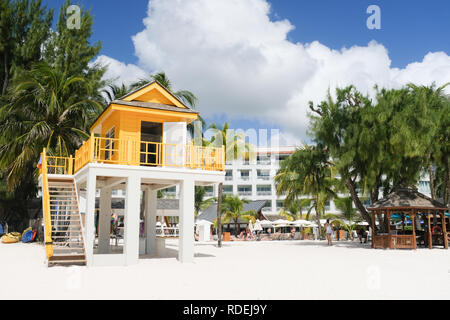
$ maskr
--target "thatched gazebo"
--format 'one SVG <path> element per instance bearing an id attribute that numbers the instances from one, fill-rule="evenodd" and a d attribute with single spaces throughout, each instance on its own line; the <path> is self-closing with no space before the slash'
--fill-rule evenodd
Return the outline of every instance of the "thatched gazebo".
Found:
<path id="1" fill-rule="evenodd" d="M 385 248 L 394 249 L 399 248 L 416 249 L 418 245 L 428 246 L 430 249 L 434 246 L 442 246 L 448 250 L 448 235 L 447 230 L 450 229 L 448 213 L 448 209 L 445 205 L 418 192 L 417 188 L 409 186 L 400 186 L 392 190 L 394 191 L 384 198 L 373 203 L 368 209 L 371 213 L 372 219 L 372 248 Z M 397 228 L 400 223 L 402 228 Z M 393 223 L 397 219 L 397 224 Z M 407 226 L 409 221 L 411 226 Z"/>

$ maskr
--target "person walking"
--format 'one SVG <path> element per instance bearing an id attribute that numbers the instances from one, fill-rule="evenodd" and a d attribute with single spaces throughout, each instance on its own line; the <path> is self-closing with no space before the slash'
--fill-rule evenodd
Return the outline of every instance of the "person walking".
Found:
<path id="1" fill-rule="evenodd" d="M 327 237 L 328 245 L 332 246 L 332 241 L 331 236 L 333 232 L 333 229 L 330 223 L 330 221 L 328 218 L 325 225 L 326 237 Z"/>

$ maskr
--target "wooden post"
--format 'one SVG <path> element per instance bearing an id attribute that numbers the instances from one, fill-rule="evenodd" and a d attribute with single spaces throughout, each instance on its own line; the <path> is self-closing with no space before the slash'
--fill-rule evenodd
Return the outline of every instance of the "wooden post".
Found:
<path id="1" fill-rule="evenodd" d="M 388 226 L 388 235 L 389 249 L 393 249 L 392 237 L 390 223 L 390 219 L 391 215 L 390 213 L 390 209 L 388 209 L 387 212 L 388 224 L 387 222 Z"/>
<path id="2" fill-rule="evenodd" d="M 371 221 L 372 227 L 372 248 L 375 248 L 374 242 L 375 234 L 375 214 L 374 212 L 376 211 L 372 211 L 372 217 Z"/>
<path id="3" fill-rule="evenodd" d="M 412 219 L 413 238 L 413 247 L 415 251 L 417 248 L 416 238 L 415 227 L 415 209 L 412 209 L 411 217 Z"/>
<path id="4" fill-rule="evenodd" d="M 432 241 L 431 224 L 431 220 L 430 218 L 431 210 L 428 210 L 427 218 L 428 220 L 428 231 L 429 245 L 429 249 L 432 249 Z"/>
<path id="5" fill-rule="evenodd" d="M 95 154 L 95 138 L 94 133 L 91 133 L 91 136 L 89 140 L 89 162 L 94 162 Z"/>
<path id="6" fill-rule="evenodd" d="M 68 171 L 68 175 L 73 175 L 73 162 L 74 160 L 71 154 L 69 158 Z"/>
<path id="7" fill-rule="evenodd" d="M 445 210 L 440 211 L 442 223 L 442 228 L 444 240 L 444 248 L 447 249 L 448 249 L 448 237 L 447 233 L 446 226 Z"/>

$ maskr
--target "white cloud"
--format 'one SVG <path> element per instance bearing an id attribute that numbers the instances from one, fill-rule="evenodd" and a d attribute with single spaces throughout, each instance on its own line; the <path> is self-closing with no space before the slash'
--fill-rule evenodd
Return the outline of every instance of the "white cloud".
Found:
<path id="1" fill-rule="evenodd" d="M 291 136 L 306 137 L 308 101 L 318 102 L 324 98 L 329 88 L 354 84 L 360 91 L 372 93 L 375 84 L 386 87 L 398 87 L 406 83 L 431 84 L 434 80 L 439 86 L 450 80 L 450 57 L 444 52 L 426 54 L 422 62 L 413 63 L 402 69 L 392 68 L 387 50 L 384 46 L 373 41 L 366 46 L 356 46 L 339 50 L 332 50 L 316 41 L 309 44 L 293 43 L 287 39 L 287 34 L 295 27 L 287 20 L 274 21 L 270 19 L 270 4 L 265 0 L 150 0 L 148 17 L 144 19 L 145 28 L 133 37 L 134 44 L 140 67 L 148 71 L 164 71 L 177 87 L 193 91 L 200 99 L 199 111 L 206 116 L 225 113 L 230 117 L 257 118 L 263 121 L 276 122 Z M 106 57 L 99 57 L 110 62 L 113 75 L 123 76 L 124 81 L 128 81 L 131 75 L 144 72 L 133 65 L 125 65 Z"/>
<path id="2" fill-rule="evenodd" d="M 99 64 L 103 66 L 107 66 L 107 70 L 105 73 L 104 78 L 112 81 L 115 85 L 120 85 L 123 83 L 127 85 L 149 75 L 144 71 L 136 65 L 130 64 L 126 64 L 105 55 L 101 55 L 95 59 L 93 63 Z"/>

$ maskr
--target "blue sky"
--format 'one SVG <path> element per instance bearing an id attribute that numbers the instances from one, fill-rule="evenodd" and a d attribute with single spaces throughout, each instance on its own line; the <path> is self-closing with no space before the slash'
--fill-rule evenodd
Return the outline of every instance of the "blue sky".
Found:
<path id="1" fill-rule="evenodd" d="M 450 1 L 446 0 L 415 1 L 411 0 L 347 0 L 343 1 L 329 0 L 302 1 L 271 0 L 272 10 L 271 16 L 274 20 L 287 19 L 297 28 L 289 33 L 289 39 L 294 42 L 310 42 L 317 40 L 331 48 L 338 49 L 355 45 L 365 45 L 372 40 L 376 40 L 388 48 L 393 67 L 403 67 L 412 62 L 419 60 L 430 51 L 441 51 L 450 52 Z M 102 41 L 103 46 L 102 53 L 127 63 L 137 63 L 137 58 L 134 54 L 134 48 L 131 37 L 143 29 L 142 21 L 147 15 L 148 0 L 134 0 L 130 1 L 116 0 L 83 0 L 72 2 L 81 4 L 86 8 L 90 8 L 95 18 L 93 41 Z M 382 16 L 382 30 L 370 30 L 366 28 L 366 8 L 372 4 L 380 5 Z M 44 3 L 53 8 L 58 8 L 63 0 L 45 0 Z"/>
<path id="2" fill-rule="evenodd" d="M 338 50 L 355 46 L 367 47 L 370 41 L 374 40 L 385 48 L 391 61 L 391 68 L 404 68 L 409 64 L 422 61 L 428 52 L 439 52 L 450 53 L 450 0 L 415 1 L 409 0 L 325 0 L 305 1 L 269 0 L 271 11 L 269 15 L 271 22 L 286 19 L 296 28 L 287 34 L 287 39 L 294 44 L 299 43 L 304 44 L 318 41 L 329 49 Z M 101 41 L 103 46 L 101 54 L 126 64 L 142 65 L 143 57 L 138 54 L 131 38 L 145 29 L 143 19 L 147 17 L 148 0 L 134 0 L 130 1 L 114 0 L 80 0 L 72 2 L 91 9 L 94 19 L 94 32 L 92 41 Z M 289 131 L 294 134 L 300 134 L 304 139 L 306 128 L 304 121 L 300 124 L 301 130 L 297 131 L 295 121 L 275 119 L 268 117 L 259 117 L 257 113 L 247 112 L 227 114 L 223 113 L 208 114 L 205 119 L 216 122 L 231 121 L 232 126 L 243 128 L 278 128 Z M 381 9 L 381 30 L 369 30 L 366 26 L 366 19 L 370 16 L 366 12 L 367 6 L 377 4 Z M 59 8 L 63 0 L 43 0 L 50 7 Z M 200 91 L 206 85 L 198 83 L 196 93 L 201 99 L 206 96 Z M 190 83 L 183 80 L 183 76 L 175 76 L 176 83 Z M 366 60 L 366 64 L 370 64 L 370 55 Z M 350 69 L 360 64 L 350 64 Z M 201 113 L 206 109 L 201 106 Z M 301 106 L 302 113 L 306 107 Z M 408 78 L 402 81 L 413 81 Z M 192 88 L 185 85 L 186 90 Z M 166 69 L 163 63 L 161 68 Z M 288 105 L 287 98 L 284 104 Z M 429 73 L 435 75 L 435 71 Z"/>

